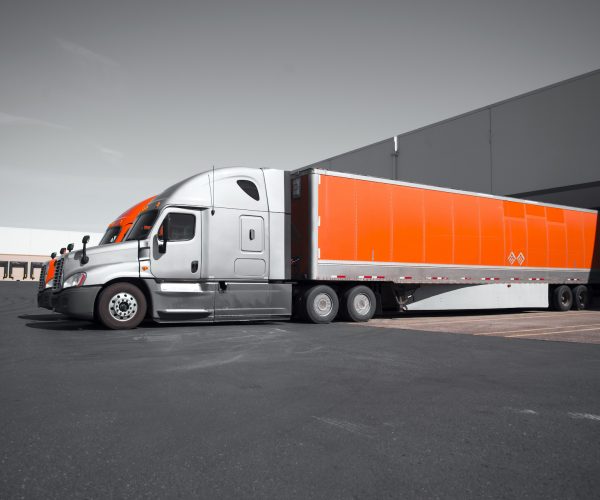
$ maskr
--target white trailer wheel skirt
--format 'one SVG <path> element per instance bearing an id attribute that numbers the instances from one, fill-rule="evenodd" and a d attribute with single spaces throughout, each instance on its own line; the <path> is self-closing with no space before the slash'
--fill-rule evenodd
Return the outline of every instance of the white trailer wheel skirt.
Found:
<path id="1" fill-rule="evenodd" d="M 545 308 L 549 307 L 548 296 L 548 284 L 483 284 L 481 285 L 427 285 L 419 287 L 413 294 L 413 299 L 405 308 L 410 311 L 435 310 L 495 309 L 510 308 Z"/>

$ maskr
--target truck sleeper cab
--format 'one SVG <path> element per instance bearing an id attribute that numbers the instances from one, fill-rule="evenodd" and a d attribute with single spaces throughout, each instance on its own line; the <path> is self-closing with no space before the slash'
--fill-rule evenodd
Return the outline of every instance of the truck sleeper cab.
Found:
<path id="1" fill-rule="evenodd" d="M 154 195 L 138 203 L 123 213 L 109 225 L 106 231 L 100 241 L 99 245 L 104 245 L 121 242 L 129 231 L 135 220 L 141 211 L 143 211 L 154 198 Z M 38 307 L 54 310 L 52 301 L 53 293 L 54 277 L 57 259 L 61 259 L 64 251 L 57 258 L 56 253 L 51 254 L 51 259 L 41 270 L 37 297 Z M 73 243 L 66 249 L 70 252 L 73 248 Z"/>
<path id="2" fill-rule="evenodd" d="M 159 322 L 209 322 L 295 318 L 326 324 L 338 317 L 352 321 L 368 321 L 376 311 L 549 307 L 561 310 L 587 308 L 590 286 L 598 275 L 598 212 L 308 168 L 291 173 L 271 169 L 221 168 L 193 176 L 163 191 L 139 216 L 125 241 L 119 245 L 86 249 L 70 253 L 56 272 L 56 310 L 78 318 L 95 319 L 112 329 L 134 328 L 146 317 Z"/>
<path id="3" fill-rule="evenodd" d="M 137 219 L 125 241 L 115 247 L 95 247 L 87 250 L 88 263 L 82 264 L 80 251 L 70 254 L 65 261 L 56 295 L 56 310 L 77 317 L 91 319 L 96 318 L 109 328 L 130 328 L 136 326 L 146 315 L 158 322 L 204 322 L 288 318 L 291 314 L 290 250 L 289 245 L 289 197 L 283 189 L 287 172 L 271 169 L 226 168 L 193 176 L 171 187 L 159 195 Z"/>

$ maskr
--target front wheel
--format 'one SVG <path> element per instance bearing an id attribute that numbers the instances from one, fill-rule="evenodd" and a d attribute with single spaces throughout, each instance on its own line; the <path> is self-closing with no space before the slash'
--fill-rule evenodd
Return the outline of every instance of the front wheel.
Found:
<path id="1" fill-rule="evenodd" d="M 146 314 L 147 304 L 146 299 L 142 291 L 136 286 L 130 283 L 123 282 L 114 284 L 109 286 L 102 291 L 97 302 L 96 312 L 96 316 L 105 327 L 116 330 L 123 329 L 132 329 L 137 327 L 144 318 Z"/>

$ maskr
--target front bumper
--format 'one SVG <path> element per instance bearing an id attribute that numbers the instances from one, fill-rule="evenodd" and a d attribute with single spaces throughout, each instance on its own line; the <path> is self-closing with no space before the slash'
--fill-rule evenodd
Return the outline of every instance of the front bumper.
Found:
<path id="1" fill-rule="evenodd" d="M 38 292 L 37 299 L 38 308 L 39 307 L 51 310 L 53 309 L 53 297 L 52 288 L 47 288 L 42 291 Z"/>
<path id="2" fill-rule="evenodd" d="M 94 309 L 96 298 L 102 286 L 98 285 L 96 286 L 87 286 L 68 288 L 54 294 L 53 301 L 55 311 L 75 318 L 90 320 L 94 320 Z"/>

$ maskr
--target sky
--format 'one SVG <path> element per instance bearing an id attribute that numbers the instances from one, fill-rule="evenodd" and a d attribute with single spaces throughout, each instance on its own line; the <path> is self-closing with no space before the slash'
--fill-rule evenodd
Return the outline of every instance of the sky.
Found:
<path id="1" fill-rule="evenodd" d="M 600 68 L 600 1 L 509 0 L 430 0 L 408 1 L 276 0 L 162 1 L 146 0 L 0 1 L 0 226 L 101 231 L 126 208 L 186 177 L 210 168 L 236 165 L 293 169 L 496 102 Z"/>

